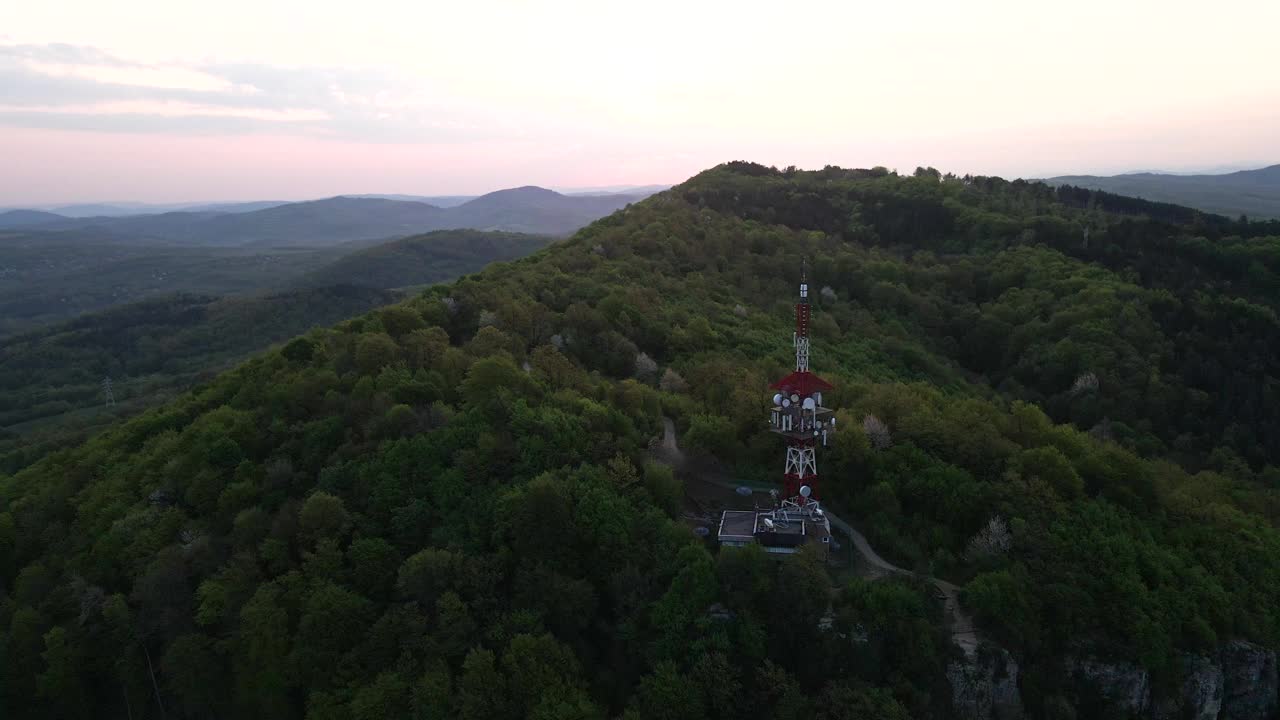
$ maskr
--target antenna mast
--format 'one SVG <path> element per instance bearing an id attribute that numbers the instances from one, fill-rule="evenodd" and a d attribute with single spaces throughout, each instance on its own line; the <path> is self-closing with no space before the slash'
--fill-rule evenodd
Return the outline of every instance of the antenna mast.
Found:
<path id="1" fill-rule="evenodd" d="M 775 391 L 771 413 L 771 430 L 787 438 L 787 447 L 784 480 L 784 506 L 792 505 L 802 508 L 817 504 L 817 481 L 816 448 L 819 443 L 826 445 L 829 432 L 833 432 L 835 424 L 834 411 L 822 406 L 822 392 L 834 387 L 810 371 L 810 324 L 811 312 L 806 258 L 802 263 L 798 298 L 795 308 L 795 329 L 793 337 L 795 352 L 795 371 L 771 386 Z"/>

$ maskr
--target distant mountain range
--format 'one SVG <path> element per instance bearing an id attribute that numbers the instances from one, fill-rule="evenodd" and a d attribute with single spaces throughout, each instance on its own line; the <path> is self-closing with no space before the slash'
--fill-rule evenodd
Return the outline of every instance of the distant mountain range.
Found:
<path id="1" fill-rule="evenodd" d="M 1182 175 L 1155 173 L 1138 173 L 1110 176 L 1062 176 L 1050 178 L 1045 181 L 1055 185 L 1072 185 L 1155 201 L 1185 205 L 1209 212 L 1235 217 L 1246 215 L 1251 218 L 1280 218 L 1280 164 L 1263 168 L 1211 175 Z"/>
<path id="2" fill-rule="evenodd" d="M 67 220 L 65 216 L 43 211 L 24 209 L 17 209 L 0 213 L 0 229 L 7 229 L 28 228 L 55 223 Z"/>
<path id="3" fill-rule="evenodd" d="M 142 215 L 152 215 L 171 212 L 248 212 L 285 204 L 290 201 L 277 200 L 271 201 L 227 202 L 211 203 L 184 203 L 162 204 L 125 202 L 121 203 L 86 203 L 59 205 L 42 205 L 17 208 L 0 208 L 0 211 L 8 209 L 38 210 L 67 218 L 120 217 Z"/>
<path id="4" fill-rule="evenodd" d="M 121 202 L 106 202 L 63 204 L 48 204 L 0 207 L 0 213 L 9 210 L 30 210 L 53 214 L 66 218 L 93 218 L 150 215 L 177 212 L 191 212 L 244 213 L 303 201 L 266 200 L 262 201 L 161 203 Z M 443 208 L 454 207 L 475 199 L 481 195 L 440 195 L 432 196 L 408 194 L 348 193 L 339 197 L 399 200 L 424 203 Z M 641 186 L 624 185 L 607 187 L 558 190 L 561 194 L 569 196 L 629 195 L 643 197 L 668 189 L 670 185 L 649 185 Z"/>
<path id="5" fill-rule="evenodd" d="M 440 205 L 400 196 L 343 196 L 307 202 L 285 203 L 252 203 L 223 206 L 210 205 L 170 212 L 117 216 L 73 217 L 45 211 L 21 209 L 0 213 L 0 229 L 61 232 L 85 230 L 106 239 L 222 246 L 323 246 L 354 241 L 404 236 L 443 229 L 473 229 L 564 236 L 649 194 L 567 195 L 530 185 L 466 199 L 460 196 L 438 198 Z"/>

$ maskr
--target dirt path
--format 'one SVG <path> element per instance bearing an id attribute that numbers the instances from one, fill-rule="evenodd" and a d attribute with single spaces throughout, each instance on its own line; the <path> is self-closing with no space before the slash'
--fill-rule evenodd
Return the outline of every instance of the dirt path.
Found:
<path id="1" fill-rule="evenodd" d="M 898 567 L 878 554 L 861 532 L 826 508 L 822 509 L 832 526 L 849 536 L 858 552 L 872 568 L 874 575 L 897 574 L 920 578 L 933 585 L 943 595 L 944 607 L 953 640 L 970 658 L 975 656 L 980 640 L 977 630 L 971 617 L 962 608 L 959 601 L 960 587 L 941 579 L 923 575 Z M 660 444 L 652 450 L 654 458 L 679 470 L 686 467 L 686 457 L 677 440 L 674 423 L 668 416 L 662 418 L 663 434 Z M 708 477 L 704 475 L 702 481 L 736 490 L 738 485 L 719 477 Z"/>

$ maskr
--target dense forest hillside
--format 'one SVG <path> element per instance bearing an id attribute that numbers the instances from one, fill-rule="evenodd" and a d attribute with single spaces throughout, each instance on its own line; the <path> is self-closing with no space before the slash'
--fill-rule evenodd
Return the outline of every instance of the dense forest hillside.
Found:
<path id="1" fill-rule="evenodd" d="M 1156 173 L 1136 173 L 1113 176 L 1062 176 L 1049 179 L 1049 183 L 1077 186 L 1156 201 L 1180 204 L 1234 217 L 1245 215 L 1252 218 L 1280 218 L 1280 164 L 1263 168 L 1212 175 L 1176 175 Z"/>
<path id="2" fill-rule="evenodd" d="M 168 294 L 229 295 L 285 288 L 292 279 L 331 263 L 353 249 L 342 247 L 318 249 L 309 248 L 259 249 L 208 247 L 186 247 L 131 241 L 116 241 L 92 232 L 26 232 L 0 233 L 0 338 L 115 306 Z"/>
<path id="3" fill-rule="evenodd" d="M 675 418 L 687 449 L 753 479 L 775 478 L 779 446 L 764 426 L 766 385 L 790 365 L 790 309 L 802 257 L 812 269 L 814 368 L 834 383 L 841 430 L 822 460 L 824 502 L 854 520 L 893 561 L 962 584 L 964 603 L 1005 659 L 999 677 L 1017 677 L 1012 699 L 1037 719 L 1149 716 L 1158 708 L 1192 711 L 1188 667 L 1217 666 L 1223 717 L 1263 719 L 1274 710 L 1275 689 L 1258 683 L 1280 640 L 1280 550 L 1276 415 L 1280 230 L 1100 193 L 988 178 L 830 169 L 806 173 L 733 162 L 599 221 L 540 254 L 428 289 L 415 298 L 297 338 L 131 421 L 0 481 L 0 686 L 7 717 L 538 718 L 937 718 L 974 716 L 961 701 L 964 657 L 941 627 L 941 607 L 925 585 L 903 579 L 833 578 L 815 554 L 774 562 L 756 547 L 714 549 L 682 522 L 682 479 L 645 458 L 665 414 Z M 1004 542 L 981 541 L 993 524 L 1005 528 Z"/>
<path id="4" fill-rule="evenodd" d="M 396 241 L 355 241 L 327 247 L 189 247 L 127 241 L 114 242 L 90 232 L 47 233 L 35 232 L 0 234 L 0 336 L 27 331 L 87 313 L 160 295 L 188 293 L 219 296 L 346 284 L 383 289 L 436 282 L 474 271 L 495 260 L 513 259 L 530 253 L 550 242 L 550 237 L 458 230 L 433 232 Z"/>
<path id="5" fill-rule="evenodd" d="M 82 438 L 89 432 L 169 398 L 199 378 L 207 378 L 249 354 L 318 326 L 327 325 L 396 300 L 396 294 L 377 289 L 348 286 L 334 286 L 240 298 L 182 295 L 162 296 L 80 317 L 70 322 L 6 339 L 0 347 L 0 472 L 11 472 L 55 448 Z M 104 381 L 110 378 L 114 405 L 108 406 Z"/>
<path id="6" fill-rule="evenodd" d="M 11 337 L 0 348 L 0 472 L 14 471 L 51 450 L 121 417 L 127 417 L 250 354 L 317 326 L 326 326 L 398 299 L 392 290 L 450 280 L 480 269 L 489 262 L 523 257 L 549 244 L 552 237 L 456 230 L 441 231 L 366 247 L 350 246 L 349 253 L 302 276 L 288 279 L 316 263 L 313 255 L 297 255 L 305 261 L 259 277 L 264 286 L 296 286 L 290 290 L 226 297 L 179 293 L 151 297 Z M 107 407 L 103 381 L 111 377 L 116 405 Z M 247 265 L 242 283 L 256 275 L 252 255 L 243 255 Z M 148 258 L 137 248 L 128 248 L 142 262 Z M 86 264 L 84 278 L 94 278 Z"/>
<path id="7" fill-rule="evenodd" d="M 478 270 L 488 262 L 512 260 L 528 255 L 554 241 L 551 237 L 511 233 L 464 230 L 444 230 L 383 243 L 354 251 L 300 278 L 296 283 L 306 286 L 325 286 L 346 283 L 361 286 L 387 289 L 435 283 Z"/>

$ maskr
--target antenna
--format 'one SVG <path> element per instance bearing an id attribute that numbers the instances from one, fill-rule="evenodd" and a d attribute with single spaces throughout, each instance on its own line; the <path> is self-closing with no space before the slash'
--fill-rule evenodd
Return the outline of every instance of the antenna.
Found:
<path id="1" fill-rule="evenodd" d="M 112 385 L 111 377 L 107 376 L 102 380 L 102 385 L 105 398 L 105 407 L 115 407 L 115 400 Z"/>

